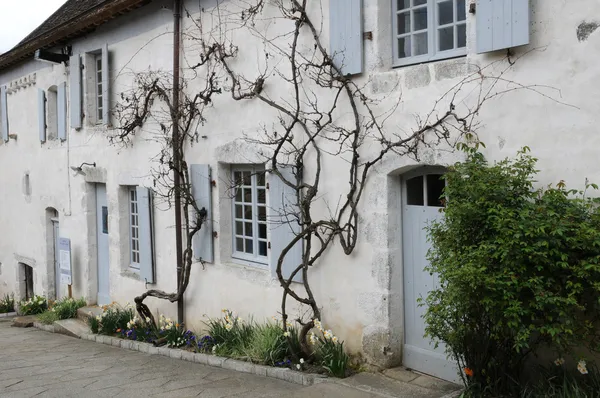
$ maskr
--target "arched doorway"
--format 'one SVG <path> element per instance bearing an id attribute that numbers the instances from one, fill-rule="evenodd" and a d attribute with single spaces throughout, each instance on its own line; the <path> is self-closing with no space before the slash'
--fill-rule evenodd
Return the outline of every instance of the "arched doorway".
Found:
<path id="1" fill-rule="evenodd" d="M 420 298 L 424 299 L 432 289 L 436 288 L 438 281 L 436 276 L 424 270 L 427 265 L 427 253 L 430 247 L 426 227 L 432 220 L 440 219 L 442 215 L 443 199 L 441 198 L 445 182 L 442 177 L 445 172 L 444 167 L 423 167 L 407 173 L 402 176 L 402 221 L 404 293 L 404 333 L 403 364 L 407 367 L 447 380 L 458 381 L 457 366 L 446 358 L 445 347 L 441 344 L 436 348 L 425 335 L 425 322 L 423 318 L 426 308 L 419 303 Z"/>

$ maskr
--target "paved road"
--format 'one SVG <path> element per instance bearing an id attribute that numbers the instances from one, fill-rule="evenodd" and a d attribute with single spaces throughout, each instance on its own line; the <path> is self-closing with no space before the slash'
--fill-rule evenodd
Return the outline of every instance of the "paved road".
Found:
<path id="1" fill-rule="evenodd" d="M 12 328 L 9 321 L 0 321 L 0 397 L 147 397 L 151 396 L 162 397 L 288 397 L 300 392 L 302 386 L 267 378 L 220 369 L 154 355 L 150 355 L 33 329 Z"/>

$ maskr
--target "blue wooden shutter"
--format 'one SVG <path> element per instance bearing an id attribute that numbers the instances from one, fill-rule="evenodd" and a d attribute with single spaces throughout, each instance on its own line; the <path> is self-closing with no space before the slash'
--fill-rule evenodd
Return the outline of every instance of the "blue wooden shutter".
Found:
<path id="1" fill-rule="evenodd" d="M 199 210 L 203 208 L 207 211 L 207 218 L 200 230 L 193 236 L 193 251 L 195 259 L 210 262 L 214 261 L 213 227 L 212 212 L 212 182 L 210 166 L 206 164 L 192 164 L 190 167 L 190 178 L 192 186 L 192 194 Z M 195 215 L 190 215 L 190 217 L 195 217 Z"/>
<path id="2" fill-rule="evenodd" d="M 6 86 L 2 86 L 0 89 L 0 128 L 2 139 L 6 142 L 8 142 L 9 138 L 8 110 L 7 101 L 7 95 Z"/>
<path id="3" fill-rule="evenodd" d="M 65 141 L 67 138 L 67 118 L 66 87 L 66 83 L 64 82 L 59 84 L 57 88 L 57 117 L 58 137 L 61 141 Z"/>
<path id="4" fill-rule="evenodd" d="M 295 190 L 290 187 L 286 184 L 276 175 L 271 173 L 269 176 L 269 185 L 268 189 L 269 205 L 267 214 L 270 234 L 269 238 L 270 248 L 269 258 L 270 266 L 273 276 L 277 277 L 276 271 L 279 258 L 283 250 L 301 231 L 301 227 L 298 223 L 294 214 L 299 214 L 297 199 Z M 303 246 L 302 240 L 300 240 L 287 252 L 282 265 L 282 274 L 287 279 L 291 274 L 302 262 Z M 278 169 L 285 179 L 292 182 L 297 181 L 291 166 L 279 166 Z M 296 282 L 303 282 L 301 269 L 292 279 Z"/>
<path id="5" fill-rule="evenodd" d="M 362 0 L 329 0 L 330 41 L 330 55 L 333 59 L 336 66 L 341 69 L 343 75 L 362 73 L 363 50 L 362 7 Z"/>
<path id="6" fill-rule="evenodd" d="M 43 89 L 38 89 L 38 122 L 39 138 L 42 143 L 46 141 L 46 98 L 45 93 Z"/>
<path id="7" fill-rule="evenodd" d="M 110 97 L 111 91 L 110 87 L 109 64 L 109 57 L 108 46 L 109 45 L 105 44 L 102 49 L 102 57 L 101 61 L 102 73 L 102 110 L 103 112 L 102 121 L 105 126 L 111 126 L 110 115 Z"/>
<path id="8" fill-rule="evenodd" d="M 153 244 L 152 199 L 151 191 L 147 188 L 138 186 L 136 189 L 138 205 L 138 213 L 140 256 L 140 279 L 148 283 L 155 283 Z"/>
<path id="9" fill-rule="evenodd" d="M 70 57 L 69 79 L 70 102 L 69 100 L 70 122 L 72 128 L 79 129 L 82 127 L 82 88 L 81 65 L 81 60 L 79 54 Z"/>
<path id="10" fill-rule="evenodd" d="M 476 15 L 477 30 L 476 28 L 477 53 L 483 53 L 510 48 L 528 44 L 530 40 L 530 0 L 477 0 Z"/>

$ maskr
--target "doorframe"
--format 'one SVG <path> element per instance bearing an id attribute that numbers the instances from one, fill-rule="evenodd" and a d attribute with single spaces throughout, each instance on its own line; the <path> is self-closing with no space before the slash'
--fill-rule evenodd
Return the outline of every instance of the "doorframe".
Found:
<path id="1" fill-rule="evenodd" d="M 110 233 L 111 227 L 110 216 L 108 188 L 106 183 L 102 182 L 97 182 L 93 184 L 93 194 L 94 210 L 92 213 L 94 218 L 93 227 L 93 233 L 95 238 L 94 243 L 95 252 L 93 256 L 95 260 L 94 267 L 95 268 L 94 273 L 90 273 L 90 282 L 94 285 L 90 287 L 95 292 L 94 299 L 97 303 L 97 299 L 99 290 L 99 268 L 100 260 L 99 262 L 98 231 L 99 231 L 98 218 L 97 187 L 103 184 L 105 193 L 108 213 L 109 220 L 108 225 L 108 245 L 107 249 L 108 273 L 108 286 L 109 290 L 108 294 L 110 299 L 110 265 L 111 261 L 110 254 Z"/>

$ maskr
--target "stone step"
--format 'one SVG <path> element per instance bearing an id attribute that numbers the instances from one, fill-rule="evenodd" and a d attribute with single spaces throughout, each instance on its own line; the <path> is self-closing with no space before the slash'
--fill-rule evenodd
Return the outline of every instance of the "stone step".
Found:
<path id="1" fill-rule="evenodd" d="M 90 312 L 93 317 L 103 314 L 102 313 L 103 311 L 101 307 L 95 306 L 88 306 L 80 308 L 77 311 L 77 318 L 87 324 L 88 319 L 90 316 Z"/>
<path id="2" fill-rule="evenodd" d="M 15 327 L 19 327 L 23 328 L 32 327 L 34 323 L 37 319 L 35 315 L 29 315 L 27 316 L 21 316 L 14 318 L 13 317 L 13 322 L 12 326 Z"/>
<path id="3" fill-rule="evenodd" d="M 87 325 L 87 323 L 79 319 L 66 319 L 54 322 L 54 332 L 63 334 L 74 337 L 80 338 L 84 335 L 91 334 L 91 330 Z"/>

